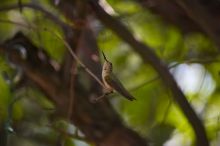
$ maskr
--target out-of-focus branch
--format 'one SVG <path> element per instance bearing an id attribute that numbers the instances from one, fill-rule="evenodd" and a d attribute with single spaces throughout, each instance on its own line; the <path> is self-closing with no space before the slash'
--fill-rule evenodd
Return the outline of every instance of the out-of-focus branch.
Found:
<path id="1" fill-rule="evenodd" d="M 101 80 L 86 66 L 77 56 L 73 51 L 71 47 L 68 43 L 68 42 L 64 40 L 61 36 L 48 29 L 45 28 L 44 31 L 48 31 L 49 32 L 63 43 L 68 50 L 72 56 L 82 67 L 88 74 L 90 74 L 104 89 L 105 87 Z M 33 28 L 29 26 L 21 23 L 8 20 L 1 20 L 0 18 L 0 22 L 2 22 L 9 23 L 21 26 L 25 28 L 31 28 L 29 29 Z"/>
<path id="2" fill-rule="evenodd" d="M 212 20 L 214 20 L 205 10 L 200 3 L 196 0 L 176 0 L 176 2 L 185 12 L 194 22 L 198 24 L 209 37 L 213 40 L 217 47 L 220 52 L 220 42 L 219 29 L 215 22 Z"/>
<path id="3" fill-rule="evenodd" d="M 94 104 L 89 101 L 89 97 L 97 94 L 89 91 L 77 80 L 75 80 L 77 86 L 75 86 L 74 101 L 75 102 L 72 110 L 71 121 L 73 123 L 82 131 L 87 139 L 97 145 L 102 146 L 110 146 L 119 144 L 125 146 L 131 146 L 135 145 L 142 146 L 147 146 L 146 141 L 142 138 L 135 132 L 123 125 L 120 118 L 111 105 L 107 100 Z M 34 87 L 40 88 L 47 97 L 53 102 L 54 102 L 57 110 L 56 116 L 66 117 L 68 109 L 70 92 L 69 94 L 70 87 L 63 87 L 61 78 L 56 72 L 50 71 L 50 68 L 45 60 L 40 60 L 37 51 L 38 49 L 24 36 L 15 36 L 15 37 L 7 41 L 2 45 L 0 51 L 4 54 L 6 50 L 10 50 L 10 48 L 5 48 L 17 43 L 22 43 L 28 51 L 27 59 L 23 60 L 21 57 L 17 56 L 19 53 L 15 56 L 13 52 L 9 53 L 13 55 L 13 62 L 20 66 L 24 72 L 27 78 L 26 79 L 33 82 Z"/>
<path id="4" fill-rule="evenodd" d="M 134 0 L 134 1 L 139 3 L 139 5 L 144 7 L 145 9 L 150 10 L 154 13 L 160 16 L 164 21 L 176 26 L 185 34 L 188 33 L 197 32 L 201 32 L 207 35 L 215 44 L 218 48 L 218 50 L 213 50 L 213 52 L 216 52 L 220 50 L 220 38 L 219 34 L 220 26 L 219 12 L 220 12 L 218 1 L 214 0 L 210 1 L 198 0 L 177 0 L 171 1 L 151 0 Z"/>
<path id="5" fill-rule="evenodd" d="M 62 88 L 60 88 L 60 81 L 58 77 L 58 73 L 53 67 L 50 63 L 49 59 L 47 57 L 48 55 L 41 52 L 42 56 L 44 56 L 44 57 L 43 61 L 42 58 L 37 55 L 35 55 L 39 53 L 39 49 L 34 46 L 23 34 L 19 33 L 11 40 L 7 40 L 4 44 L 1 44 L 0 51 L 2 54 L 0 55 L 8 55 L 10 56 L 10 60 L 8 60 L 17 66 L 22 69 L 27 78 L 37 85 L 38 88 L 43 91 L 46 96 L 54 103 L 59 106 L 67 107 L 66 106 L 67 100 L 68 99 L 64 97 L 62 99 L 60 93 L 62 90 Z M 22 45 L 25 49 L 27 58 L 23 59 L 20 55 L 19 50 L 15 49 L 13 49 L 17 44 Z M 35 69 L 36 65 L 38 69 Z"/>
<path id="6" fill-rule="evenodd" d="M 88 92 L 88 89 L 82 84 L 78 78 L 78 75 L 76 75 L 76 79 L 74 85 L 75 90 L 74 95 L 74 105 L 72 108 L 71 122 L 82 131 L 86 138 L 91 141 L 96 145 L 101 146 L 111 146 L 115 145 L 128 146 L 147 146 L 146 141 L 142 138 L 137 133 L 130 129 L 125 126 L 117 113 L 108 101 L 109 100 L 104 100 L 98 103 L 92 105 L 88 97 L 95 96 L 99 93 L 100 89 L 96 89 L 92 88 Z M 40 67 L 38 66 L 44 62 L 43 60 L 37 61 L 36 64 L 32 64 L 32 61 L 26 60 L 20 61 L 16 61 L 24 70 L 24 72 L 27 77 L 27 79 L 35 83 L 34 85 L 42 89 L 43 93 L 45 93 L 50 100 L 54 102 L 54 99 L 58 111 L 62 111 L 67 112 L 69 107 L 67 106 L 69 101 L 70 93 L 70 86 L 63 86 L 63 79 L 56 73 L 56 77 L 59 81 L 59 83 L 51 81 L 50 80 L 52 73 L 48 74 L 44 73 L 48 71 L 48 66 Z M 73 49 L 71 50 L 76 51 L 76 46 L 79 40 L 79 35 L 75 35 L 76 33 L 80 35 L 80 31 L 74 31 L 74 35 L 70 37 L 65 33 L 67 39 L 64 41 L 61 36 L 61 43 L 65 42 L 68 49 Z M 39 56 L 37 52 L 32 52 L 27 56 L 31 56 L 31 58 Z M 97 68 L 100 63 L 97 59 L 97 61 L 93 63 L 93 67 Z M 93 56 L 89 57 L 85 57 L 86 60 L 91 62 Z M 85 40 L 88 46 L 88 50 L 91 47 L 91 43 Z M 13 38 L 9 41 L 16 42 L 17 38 Z M 87 80 L 97 83 L 92 79 L 90 78 Z M 32 51 L 33 47 L 26 47 Z M 97 55 L 98 51 L 97 48 L 94 48 Z M 96 43 L 94 38 L 92 42 Z M 70 68 L 67 68 L 67 71 L 70 71 Z M 5 45 L 9 44 L 5 41 Z M 83 78 L 86 76 L 82 74 Z M 86 52 L 90 55 L 87 51 L 82 52 Z M 71 58 L 73 57 L 69 55 Z M 70 54 L 69 52 L 66 53 Z M 66 60 L 66 58 L 63 59 Z"/>
<path id="7" fill-rule="evenodd" d="M 206 64 L 215 63 L 219 63 L 220 61 L 220 60 L 213 58 L 215 59 L 202 59 L 204 60 L 196 59 L 192 59 L 181 62 L 175 63 L 173 64 L 168 67 L 170 69 L 174 68 L 181 64 L 189 64 L 193 63 Z M 130 89 L 130 91 L 133 91 L 138 89 L 153 82 L 158 80 L 159 78 L 160 80 L 160 76 L 157 75 L 152 78 L 148 80 L 143 82 L 144 83 L 141 83 L 138 85 Z"/>
<path id="8" fill-rule="evenodd" d="M 171 90 L 173 94 L 173 96 L 175 100 L 179 105 L 189 122 L 194 130 L 196 136 L 197 144 L 199 146 L 203 145 L 204 146 L 209 146 L 209 144 L 205 129 L 202 123 L 202 122 L 197 115 L 187 100 L 185 96 L 178 86 L 173 77 L 170 73 L 168 68 L 156 55 L 152 50 L 152 49 L 136 39 L 128 29 L 127 27 L 104 11 L 104 9 L 94 0 L 89 0 L 91 6 L 96 15 L 102 23 L 112 30 L 114 32 L 126 42 L 141 56 L 145 63 L 150 63 L 158 73 L 161 77 L 164 82 Z"/>
<path id="9" fill-rule="evenodd" d="M 85 65 L 77 56 L 74 52 L 71 47 L 68 43 L 69 42 L 67 42 L 63 39 L 62 38 L 62 37 L 57 34 L 52 32 L 53 31 L 50 31 L 53 35 L 61 41 L 62 41 L 62 42 L 68 50 L 71 55 L 81 66 L 81 68 L 82 66 L 84 70 L 90 75 L 104 88 L 105 88 L 105 86 L 99 78 Z"/>
<path id="10" fill-rule="evenodd" d="M 0 8 L 0 12 L 7 11 L 14 9 L 17 9 L 21 7 L 24 8 L 28 8 L 33 9 L 37 11 L 42 12 L 45 16 L 51 20 L 56 24 L 58 25 L 63 29 L 67 31 L 72 29 L 69 25 L 61 20 L 60 19 L 60 18 L 55 15 L 51 12 L 47 10 L 39 5 L 28 3 L 21 3 L 18 5 L 19 4 L 14 4 L 5 6 L 1 6 Z"/>

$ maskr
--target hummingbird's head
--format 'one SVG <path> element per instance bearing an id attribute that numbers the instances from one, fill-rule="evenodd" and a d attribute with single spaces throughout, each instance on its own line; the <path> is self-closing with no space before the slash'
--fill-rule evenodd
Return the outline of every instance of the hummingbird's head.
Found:
<path id="1" fill-rule="evenodd" d="M 113 68 L 112 63 L 108 61 L 104 53 L 102 52 L 104 59 L 105 60 L 103 66 L 103 71 L 106 72 L 111 73 Z"/>

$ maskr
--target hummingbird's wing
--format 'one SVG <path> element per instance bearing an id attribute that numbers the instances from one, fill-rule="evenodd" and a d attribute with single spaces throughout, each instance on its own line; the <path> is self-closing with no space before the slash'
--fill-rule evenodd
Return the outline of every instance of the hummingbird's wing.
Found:
<path id="1" fill-rule="evenodd" d="M 120 94 L 125 97 L 129 100 L 136 100 L 125 88 L 122 84 L 113 73 L 110 75 L 105 77 L 106 82 Z"/>

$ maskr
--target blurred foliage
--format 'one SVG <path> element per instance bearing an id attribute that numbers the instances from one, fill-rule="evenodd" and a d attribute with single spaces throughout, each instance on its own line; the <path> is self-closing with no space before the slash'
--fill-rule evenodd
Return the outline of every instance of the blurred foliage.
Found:
<path id="1" fill-rule="evenodd" d="M 203 120 L 208 132 L 208 135 L 213 146 L 219 145 L 220 138 L 219 134 L 220 128 L 220 111 L 219 58 L 216 53 L 216 49 L 209 38 L 200 33 L 183 34 L 179 29 L 163 22 L 160 17 L 155 15 L 143 8 L 133 1 L 129 0 L 107 0 L 108 7 L 111 8 L 112 15 L 121 20 L 132 31 L 136 38 L 144 42 L 154 50 L 161 59 L 169 65 L 176 64 L 171 70 L 181 88 L 184 85 L 190 87 L 199 89 L 191 93 L 188 89 L 183 90 L 199 115 Z M 97 38 L 97 42 L 100 48 L 104 51 L 108 58 L 113 64 L 113 69 L 119 78 L 137 99 L 137 101 L 132 102 L 119 98 L 117 93 L 110 99 L 112 103 L 127 124 L 156 146 L 166 143 L 166 146 L 172 146 L 172 142 L 176 140 L 179 145 L 193 145 L 194 140 L 193 131 L 179 108 L 173 100 L 170 91 L 163 85 L 158 76 L 151 66 L 143 63 L 141 59 L 128 45 L 123 42 L 112 32 L 109 29 L 102 27 Z M 53 104 L 49 101 L 36 89 L 27 88 L 20 93 L 21 98 L 14 103 L 13 110 L 13 126 L 17 132 L 14 134 L 10 135 L 11 145 L 15 146 L 26 145 L 30 146 L 45 145 L 49 146 L 55 144 L 57 138 L 60 133 L 49 126 L 50 122 L 49 116 L 53 113 L 54 108 Z M 62 35 L 60 28 L 40 13 L 29 9 L 24 9 L 21 14 L 17 9 L 0 13 L 0 40 L 2 41 L 12 36 L 18 31 L 23 31 L 39 48 L 44 48 L 53 59 L 61 63 L 66 50 L 62 43 L 49 32 L 42 29 L 46 28 Z M 8 115 L 8 109 L 10 102 L 19 91 L 12 91 L 3 76 L 0 76 L 0 125 L 4 124 Z M 0 72 L 13 73 L 5 58 L 1 58 L 0 63 Z M 60 140 L 63 141 L 65 146 L 86 145 L 75 141 L 73 138 L 65 137 Z M 42 0 L 37 1 L 42 5 L 63 19 L 63 16 L 46 1 Z M 8 20 L 37 27 L 33 29 L 28 29 L 15 24 L 6 23 L 1 20 Z M 1 0 L 1 8 L 5 5 L 17 3 L 17 0 Z M 197 79 L 196 83 L 188 82 L 183 82 L 183 78 L 192 80 Z M 192 60 L 196 60 L 196 64 L 200 66 L 200 68 L 195 67 L 195 63 L 188 63 Z M 207 74 L 202 77 L 198 78 L 198 74 L 205 73 Z M 214 60 L 209 63 L 204 63 L 205 60 Z M 196 72 L 196 74 L 191 73 Z"/>

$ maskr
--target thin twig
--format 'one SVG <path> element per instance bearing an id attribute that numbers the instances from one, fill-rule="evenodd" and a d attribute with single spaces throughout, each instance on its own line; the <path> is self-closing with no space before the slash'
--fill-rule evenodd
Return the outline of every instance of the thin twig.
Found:
<path id="1" fill-rule="evenodd" d="M 96 103 L 102 99 L 107 95 L 103 94 L 102 95 L 96 98 L 91 98 L 91 100 L 89 100 L 93 103 Z"/>
<path id="2" fill-rule="evenodd" d="M 200 83 L 198 92 L 201 92 L 203 85 L 204 85 L 207 74 L 207 70 L 204 70 L 202 77 L 201 83 Z"/>
<path id="3" fill-rule="evenodd" d="M 86 66 L 77 56 L 74 52 L 71 47 L 68 43 L 68 42 L 64 40 L 61 36 L 53 31 L 50 30 L 45 28 L 44 30 L 43 28 L 43 31 L 47 31 L 51 33 L 52 34 L 62 42 L 63 42 L 64 45 L 68 50 L 72 56 L 80 65 L 85 71 L 89 74 L 104 88 L 105 88 L 105 86 L 99 78 L 87 67 Z M 2 22 L 10 23 L 13 24 L 22 26 L 28 28 L 30 28 L 30 26 L 22 24 L 22 23 L 12 21 L 8 20 L 0 20 Z"/>
<path id="4" fill-rule="evenodd" d="M 104 93 L 100 96 L 98 98 L 92 99 L 91 98 L 91 102 L 95 103 L 99 101 L 110 94 L 114 93 L 112 92 L 108 92 Z"/>
<path id="5" fill-rule="evenodd" d="M 161 123 L 165 123 L 167 116 L 168 115 L 173 102 L 174 101 L 170 98 L 168 102 L 168 104 L 165 110 Z"/>
<path id="6" fill-rule="evenodd" d="M 136 86 L 129 90 L 130 91 L 134 91 L 138 89 L 151 83 L 159 79 L 161 77 L 157 75 L 158 76 L 156 76 L 151 79 L 139 84 L 139 85 Z"/>
<path id="7" fill-rule="evenodd" d="M 51 32 L 52 35 L 53 33 L 55 37 L 59 39 L 59 40 L 63 42 L 63 43 L 70 53 L 75 60 L 79 63 L 82 68 L 96 80 L 104 89 L 105 87 L 105 86 L 99 78 L 93 73 L 92 72 L 87 66 L 86 68 L 86 66 L 78 57 L 74 52 L 71 47 L 68 43 L 68 42 L 64 40 L 61 36 L 53 31 L 51 31 L 47 29 L 44 30 L 47 31 Z"/>
<path id="8" fill-rule="evenodd" d="M 169 66 L 168 68 L 170 69 L 175 67 L 181 64 L 185 64 L 184 63 L 186 64 L 195 63 L 205 64 L 210 63 L 220 62 L 220 60 L 216 59 L 207 59 L 203 60 L 195 59 L 189 59 L 191 60 L 187 60 L 182 62 L 175 63 Z M 156 75 L 156 76 L 142 83 L 141 83 L 138 85 L 130 89 L 129 91 L 134 91 L 138 89 L 151 83 L 152 83 L 160 78 L 160 76 Z"/>

